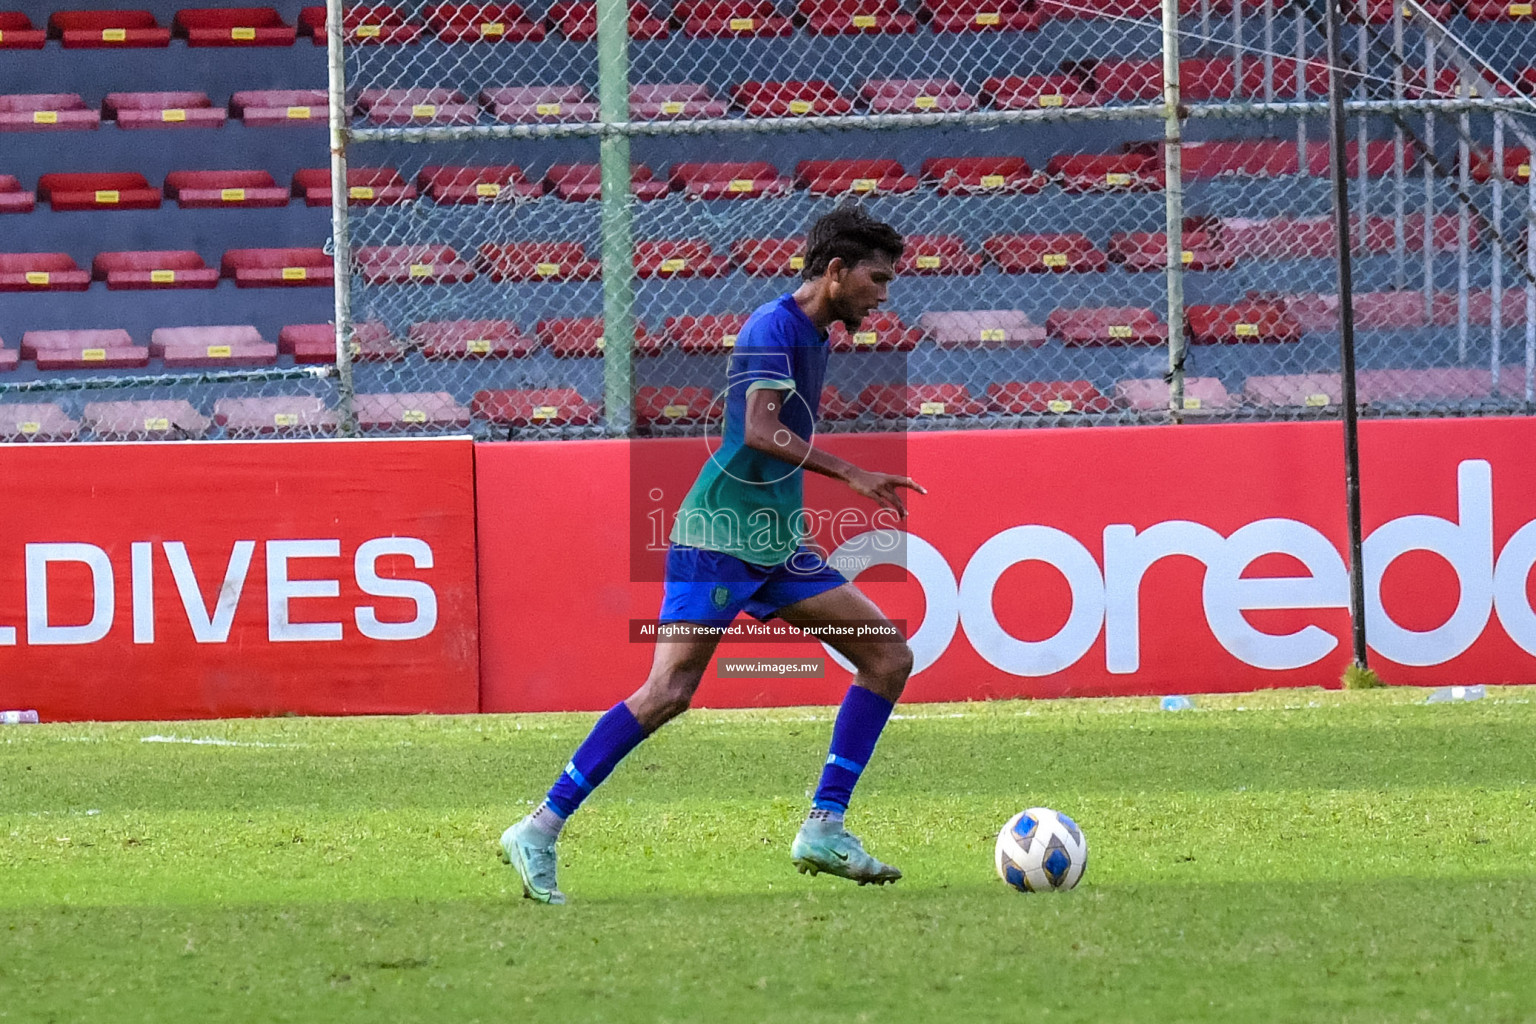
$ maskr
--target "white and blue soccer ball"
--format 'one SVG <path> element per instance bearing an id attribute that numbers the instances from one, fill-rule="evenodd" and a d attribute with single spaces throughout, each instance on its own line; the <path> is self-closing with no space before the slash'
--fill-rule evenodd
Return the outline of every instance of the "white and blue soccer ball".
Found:
<path id="1" fill-rule="evenodd" d="M 1088 845 L 1083 832 L 1070 817 L 1048 808 L 1030 808 L 1012 817 L 999 833 L 995 848 L 995 862 L 998 875 L 1009 886 L 1021 892 L 1034 892 L 1071 889 L 1078 884 L 1085 870 L 1088 857 Z"/>

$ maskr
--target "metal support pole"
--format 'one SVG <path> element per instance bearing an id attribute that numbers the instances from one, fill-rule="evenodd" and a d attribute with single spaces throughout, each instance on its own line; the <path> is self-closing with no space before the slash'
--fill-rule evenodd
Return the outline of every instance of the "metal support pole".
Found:
<path id="1" fill-rule="evenodd" d="M 1306 85 L 1306 38 L 1307 32 L 1306 19 L 1301 6 L 1295 5 L 1295 59 L 1294 92 L 1295 102 L 1305 102 L 1307 98 Z M 1310 178 L 1310 162 L 1308 156 L 1307 120 L 1305 115 L 1297 115 L 1296 134 L 1298 153 L 1298 176 L 1303 179 Z"/>
<path id="2" fill-rule="evenodd" d="M 1432 322 L 1434 286 L 1433 260 L 1434 256 L 1433 235 L 1433 225 L 1435 212 L 1434 189 L 1434 161 L 1427 159 L 1422 160 L 1424 185 L 1424 212 L 1421 239 L 1423 305 L 1426 322 Z M 1425 39 L 1424 95 L 1433 95 L 1433 85 L 1437 77 L 1436 50 L 1432 41 Z M 1424 141 L 1426 153 L 1433 155 L 1436 151 L 1436 129 L 1435 115 L 1431 112 L 1426 115 Z"/>
<path id="3" fill-rule="evenodd" d="M 1526 265 L 1527 273 L 1525 317 L 1525 402 L 1529 405 L 1536 400 L 1536 285 L 1530 282 L 1536 279 L 1536 175 L 1530 175 L 1526 191 L 1528 212 L 1526 235 Z"/>
<path id="4" fill-rule="evenodd" d="M 1352 263 L 1344 114 L 1340 35 L 1342 26 L 1339 0 L 1326 0 L 1330 115 L 1330 171 L 1333 193 L 1333 211 L 1337 251 L 1345 471 L 1349 549 L 1350 606 L 1353 638 L 1353 665 L 1362 671 L 1368 667 L 1362 553 L 1362 538 L 1353 308 L 1352 303 Z"/>
<path id="5" fill-rule="evenodd" d="M 1503 309 L 1503 255 L 1495 244 L 1491 253 L 1490 365 L 1492 394 L 1497 396 L 1499 392 L 1502 362 Z M 1504 115 L 1496 112 L 1493 116 L 1493 173 L 1491 178 L 1492 232 L 1495 239 L 1502 238 L 1503 223 L 1504 133 Z"/>
<path id="6" fill-rule="evenodd" d="M 633 431 L 634 292 L 630 143 L 629 136 L 611 132 L 600 137 L 601 206 L 601 250 L 604 320 L 604 395 L 606 428 L 612 434 L 627 435 Z M 597 0 L 598 34 L 599 118 L 605 125 L 629 121 L 628 0 Z"/>
<path id="7" fill-rule="evenodd" d="M 339 430 L 344 437 L 357 434 L 352 358 L 353 328 L 351 309 L 350 237 L 348 216 L 347 155 L 348 139 L 345 58 L 343 43 L 343 5 L 341 0 L 327 0 L 328 115 L 331 175 L 333 285 Z"/>
<path id="8" fill-rule="evenodd" d="M 1404 169 L 1405 139 L 1401 124 L 1394 118 L 1393 170 L 1394 188 L 1393 287 L 1398 290 L 1405 289 L 1407 280 L 1406 257 L 1406 173 Z M 1393 100 L 1400 102 L 1404 99 L 1404 10 L 1400 1 L 1393 6 L 1392 39 L 1393 66 L 1392 71 Z"/>
<path id="9" fill-rule="evenodd" d="M 1463 113 L 1460 117 L 1458 145 L 1458 177 L 1459 181 L 1457 251 L 1457 356 L 1460 364 L 1468 359 L 1469 334 L 1469 294 L 1471 210 L 1466 198 L 1470 189 L 1470 116 Z M 1463 80 L 1458 86 L 1458 95 L 1465 97 L 1469 91 Z"/>
<path id="10" fill-rule="evenodd" d="M 1273 102 L 1276 95 L 1274 76 L 1274 60 L 1276 44 L 1275 34 L 1276 0 L 1265 0 L 1263 8 L 1263 97 L 1265 102 Z"/>
<path id="11" fill-rule="evenodd" d="M 1179 0 L 1162 0 L 1163 29 L 1165 220 L 1167 247 L 1166 277 L 1169 360 L 1169 408 L 1173 422 L 1181 423 L 1185 404 L 1185 375 L 1186 337 L 1184 317 L 1184 298 L 1182 158 L 1180 55 L 1178 30 Z"/>

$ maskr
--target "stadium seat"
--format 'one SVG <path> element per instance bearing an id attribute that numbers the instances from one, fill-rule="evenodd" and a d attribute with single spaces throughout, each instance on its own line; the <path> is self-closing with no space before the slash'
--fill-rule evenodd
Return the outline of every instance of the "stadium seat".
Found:
<path id="1" fill-rule="evenodd" d="M 860 393 L 858 401 L 862 409 L 882 419 L 911 419 L 936 416 L 955 417 L 972 417 L 984 414 L 987 410 L 986 404 L 976 399 L 964 384 L 878 384 L 866 386 Z"/>
<path id="2" fill-rule="evenodd" d="M 864 34 L 911 34 L 918 30 L 917 18 L 900 10 L 900 0 L 798 0 L 796 18 L 803 22 L 808 33 L 817 36 L 834 36 Z"/>
<path id="3" fill-rule="evenodd" d="M 417 199 L 417 190 L 392 167 L 349 167 L 347 171 L 348 205 L 367 206 L 394 205 Z M 292 194 L 304 198 L 307 207 L 329 207 L 331 203 L 331 173 L 329 167 L 301 169 L 295 172 L 292 181 Z"/>
<path id="4" fill-rule="evenodd" d="M 849 332 L 842 322 L 834 322 L 829 333 L 829 348 L 835 352 L 867 352 L 912 351 L 923 336 L 921 330 L 906 326 L 896 314 L 888 311 L 876 311 L 867 316 L 856 331 Z"/>
<path id="5" fill-rule="evenodd" d="M 211 289 L 217 286 L 219 270 L 207 265 L 199 254 L 190 250 L 171 251 L 124 251 L 99 253 L 92 262 L 92 279 L 105 282 L 109 290 Z"/>
<path id="6" fill-rule="evenodd" d="M 99 111 L 87 107 L 80 94 L 56 94 L 17 94 L 0 96 L 0 131 L 49 131 L 94 130 L 99 127 L 101 116 Z"/>
<path id="7" fill-rule="evenodd" d="M 1357 373 L 1357 397 L 1361 403 L 1463 402 L 1490 398 L 1494 391 L 1491 372 L 1486 368 L 1460 367 L 1419 368 L 1362 370 Z"/>
<path id="8" fill-rule="evenodd" d="M 574 388 L 482 390 L 475 393 L 470 407 L 474 418 L 498 425 L 518 427 L 539 426 L 588 425 L 600 422 L 603 410 L 596 404 L 586 399 Z"/>
<path id="9" fill-rule="evenodd" d="M 416 186 L 438 205 L 475 204 L 489 202 L 503 202 L 537 198 L 544 194 L 544 183 L 527 181 L 521 168 L 515 165 L 483 166 L 445 166 L 429 165 L 419 173 Z"/>
<path id="10" fill-rule="evenodd" d="M 221 276 L 233 279 L 238 287 L 331 287 L 334 280 L 333 258 L 319 248 L 274 248 L 270 249 L 234 249 L 226 251 L 221 261 Z"/>
<path id="11" fill-rule="evenodd" d="M 936 235 L 914 234 L 905 236 L 905 250 L 896 268 L 898 274 L 929 276 L 934 275 L 971 275 L 980 273 L 984 262 L 981 254 L 971 251 L 962 238 L 955 235 Z"/>
<path id="12" fill-rule="evenodd" d="M 186 40 L 189 47 L 270 47 L 291 46 L 296 40 L 296 28 L 284 22 L 274 7 L 248 8 L 184 9 L 174 14 L 173 34 Z"/>
<path id="13" fill-rule="evenodd" d="M 37 442 L 66 441 L 77 439 L 81 424 L 68 416 L 62 407 L 55 403 L 14 403 L 0 404 L 0 442 L 12 443 L 33 441 Z"/>
<path id="14" fill-rule="evenodd" d="M 1106 18 L 1115 19 L 1156 19 L 1161 15 L 1161 0 L 1120 0 L 1115 5 L 1084 3 L 1079 0 L 1038 0 L 1043 19 L 1065 20 Z M 1201 8 L 1201 0 L 1180 0 L 1179 11 L 1186 15 L 1199 15 Z M 1212 0 L 1209 6 L 1214 13 L 1226 13 L 1231 7 L 1229 0 Z M 1245 8 L 1252 10 L 1258 7 L 1262 0 L 1245 0 Z"/>
<path id="15" fill-rule="evenodd" d="M 794 27 L 790 19 L 779 14 L 773 0 L 679 0 L 673 6 L 673 18 L 680 22 L 685 35 L 694 38 L 740 37 L 780 37 L 793 35 Z"/>
<path id="16" fill-rule="evenodd" d="M 737 240 L 731 246 L 731 258 L 749 277 L 776 277 L 798 275 L 804 266 L 804 254 L 806 239 L 802 237 L 784 238 L 752 238 Z"/>
<path id="17" fill-rule="evenodd" d="M 1088 380 L 1058 380 L 1000 381 L 988 385 L 986 394 L 987 402 L 994 412 L 1017 414 L 1044 413 L 1105 412 L 1113 409 L 1113 403 Z"/>
<path id="18" fill-rule="evenodd" d="M 231 437 L 254 437 L 329 434 L 335 433 L 339 418 L 336 412 L 328 407 L 323 399 L 318 396 L 296 394 L 283 396 L 227 397 L 216 399 L 213 408 L 213 421 Z"/>
<path id="19" fill-rule="evenodd" d="M 1456 291 L 1436 292 L 1431 297 L 1430 323 L 1437 327 L 1451 327 L 1460 322 L 1460 301 Z M 1469 289 L 1467 297 L 1467 309 L 1466 320 L 1469 325 L 1483 327 L 1491 324 L 1493 305 L 1492 294 L 1489 289 Z M 1500 303 L 1501 323 L 1506 326 L 1524 323 L 1525 317 L 1525 293 L 1523 288 L 1512 287 L 1502 290 Z"/>
<path id="20" fill-rule="evenodd" d="M 936 33 L 990 32 L 1005 31 L 1035 31 L 1045 19 L 1036 4 L 1017 0 L 921 0 L 919 17 L 926 20 L 930 29 Z"/>
<path id="21" fill-rule="evenodd" d="M 1105 59 L 1093 63 L 1092 70 L 1097 98 L 1101 103 L 1111 99 L 1138 102 L 1161 101 L 1163 94 L 1162 57 L 1155 58 Z M 1233 62 L 1230 58 L 1188 58 L 1180 61 L 1180 93 L 1182 101 L 1195 102 L 1232 99 L 1236 90 L 1236 80 Z"/>
<path id="22" fill-rule="evenodd" d="M 1530 150 L 1520 147 L 1506 147 L 1503 154 L 1503 180 L 1524 186 L 1530 182 L 1532 160 Z M 1480 184 L 1488 181 L 1494 176 L 1494 164 L 1492 149 L 1473 149 L 1470 159 L 1470 172 L 1473 179 Z"/>
<path id="23" fill-rule="evenodd" d="M 1298 71 L 1301 78 L 1301 86 L 1305 97 L 1325 97 L 1328 93 L 1328 67 L 1325 59 L 1321 57 L 1307 59 L 1299 65 L 1294 57 L 1274 56 L 1271 62 L 1273 95 L 1278 99 L 1292 99 L 1296 98 Z M 1245 96 L 1262 98 L 1265 94 L 1265 64 L 1263 59 L 1251 59 L 1244 62 L 1242 78 L 1242 91 Z"/>
<path id="24" fill-rule="evenodd" d="M 1437 71 L 1433 84 L 1428 84 L 1426 68 L 1422 66 L 1408 66 L 1403 69 L 1404 93 L 1408 99 L 1431 98 L 1453 98 L 1462 94 L 1463 76 L 1459 68 L 1452 66 L 1443 66 Z M 1495 80 L 1490 72 L 1485 72 L 1481 78 L 1474 76 L 1471 82 L 1470 95 L 1474 97 L 1483 96 L 1511 96 L 1517 93 Z"/>
<path id="25" fill-rule="evenodd" d="M 39 178 L 37 194 L 56 211 L 146 209 L 159 209 L 162 199 L 160 190 L 153 188 L 142 174 L 134 172 L 107 172 L 103 173 L 45 173 Z"/>
<path id="26" fill-rule="evenodd" d="M 601 262 L 589 258 L 583 246 L 575 242 L 518 242 L 514 243 L 484 243 L 478 247 L 479 262 L 494 282 L 567 281 L 598 280 L 601 275 Z"/>
<path id="27" fill-rule="evenodd" d="M 231 96 L 230 115 L 240 119 L 248 126 L 309 125 L 325 126 L 328 122 L 328 96 L 324 89 L 303 90 L 256 90 L 238 91 Z"/>
<path id="28" fill-rule="evenodd" d="M 1042 172 L 1033 171 L 1024 157 L 962 157 L 958 158 L 929 158 L 921 165 L 921 177 L 923 182 L 932 184 L 940 195 L 1028 194 L 1041 191 L 1051 180 Z"/>
<path id="29" fill-rule="evenodd" d="M 131 401 L 102 401 L 85 403 L 81 426 L 94 434 L 97 440 L 136 441 L 195 439 L 206 437 L 213 422 L 200 413 L 186 399 L 158 399 Z"/>
<path id="30" fill-rule="evenodd" d="M 906 172 L 899 162 L 889 159 L 848 160 L 803 160 L 796 164 L 795 175 L 797 183 L 814 195 L 835 196 L 849 194 L 897 194 L 911 192 L 918 188 L 920 180 Z"/>
<path id="31" fill-rule="evenodd" d="M 830 83 L 822 80 L 798 81 L 760 81 L 752 80 L 736 85 L 732 90 L 733 103 L 751 117 L 830 116 L 851 113 L 854 105 Z"/>
<path id="32" fill-rule="evenodd" d="M 11 292 L 56 291 L 85 291 L 89 287 L 90 275 L 88 271 L 81 269 L 71 257 L 63 253 L 20 253 L 16 254 L 0 254 L 0 291 Z"/>
<path id="33" fill-rule="evenodd" d="M 1353 313 L 1356 326 L 1362 328 L 1411 329 L 1428 326 L 1430 322 L 1423 293 L 1416 291 L 1384 291 L 1380 292 L 1355 292 L 1352 297 Z M 1339 300 L 1336 294 L 1305 293 L 1280 295 L 1251 293 L 1249 298 L 1262 298 L 1280 302 L 1304 331 L 1333 331 L 1338 329 L 1338 314 Z"/>
<path id="34" fill-rule="evenodd" d="M 788 194 L 794 187 L 794 179 L 780 174 L 773 164 L 762 161 L 755 162 L 691 163 L 680 163 L 672 165 L 669 175 L 670 187 L 692 199 L 743 199 L 782 196 Z"/>
<path id="35" fill-rule="evenodd" d="M 557 0 L 549 6 L 549 21 L 570 42 L 586 42 L 595 39 L 597 34 L 597 19 L 596 4 L 590 0 Z M 646 4 L 632 1 L 629 6 L 628 36 L 632 40 L 664 39 L 670 32 L 667 22 L 653 16 Z"/>
<path id="36" fill-rule="evenodd" d="M 1126 232 L 1111 235 L 1107 252 L 1108 259 L 1133 272 L 1163 272 L 1167 266 L 1168 252 L 1168 238 L 1166 233 Z M 1185 269 L 1192 271 L 1204 271 L 1230 268 L 1237 263 L 1236 255 L 1224 250 L 1210 232 L 1202 230 L 1184 230 L 1182 259 Z"/>
<path id="37" fill-rule="evenodd" d="M 1340 375 L 1336 373 L 1313 373 L 1315 374 L 1257 375 L 1248 377 L 1244 382 L 1242 397 L 1247 404 L 1262 408 L 1326 408 L 1338 405 L 1341 401 L 1342 389 Z"/>
<path id="38" fill-rule="evenodd" d="M 966 92 L 959 83 L 951 79 L 872 79 L 865 83 L 859 94 L 872 114 L 970 111 L 977 106 L 977 98 Z"/>
<path id="39" fill-rule="evenodd" d="M 421 23 L 409 20 L 407 13 L 390 4 L 376 4 L 369 6 L 346 7 L 343 19 L 343 27 L 346 41 L 352 45 L 400 45 L 415 42 L 425 29 Z M 300 35 L 308 35 L 316 46 L 326 46 L 326 9 L 323 5 L 302 8 L 297 22 Z"/>
<path id="40" fill-rule="evenodd" d="M 447 245 L 414 244 L 397 245 L 363 246 L 353 250 L 353 259 L 364 280 L 371 284 L 452 284 L 472 281 L 477 274 L 471 264 L 460 258 L 456 250 Z"/>
<path id="41" fill-rule="evenodd" d="M 549 85 L 545 86 L 522 86 L 487 88 L 479 94 L 479 103 L 500 122 L 515 124 L 595 121 L 598 116 L 598 103 L 588 89 L 579 85 Z"/>
<path id="42" fill-rule="evenodd" d="M 1068 346 L 1126 345 L 1163 345 L 1167 339 L 1167 328 L 1154 311 L 1143 307 L 1126 306 L 1122 307 L 1093 307 L 1056 309 L 1046 317 L 1046 333 Z"/>
<path id="43" fill-rule="evenodd" d="M 199 92 L 161 92 L 108 93 L 104 99 L 102 115 L 104 120 L 115 120 L 120 129 L 171 128 L 218 128 L 223 126 L 228 116 L 226 108 L 213 106 L 207 94 Z"/>
<path id="44" fill-rule="evenodd" d="M 1287 217 L 1259 218 L 1222 218 L 1219 223 L 1218 234 L 1221 246 L 1241 259 L 1287 259 L 1317 257 L 1332 257 L 1336 250 L 1333 225 L 1329 216 L 1303 218 Z"/>
<path id="45" fill-rule="evenodd" d="M 663 336 L 680 351 L 687 354 L 719 354 L 727 352 L 734 348 L 738 337 L 748 318 L 748 314 L 706 314 L 667 317 L 663 325 Z"/>
<path id="46" fill-rule="evenodd" d="M 1368 177 L 1377 178 L 1392 174 L 1396 160 L 1393 140 L 1368 140 L 1366 147 L 1366 172 Z M 1329 145 L 1322 141 L 1310 141 L 1307 145 L 1308 174 L 1325 178 L 1329 173 Z M 1359 149 L 1357 141 L 1349 141 L 1346 145 L 1346 160 L 1348 176 L 1354 178 L 1359 176 Z M 1415 161 L 1413 145 L 1405 144 L 1401 158 L 1401 169 L 1405 173 L 1413 169 Z"/>
<path id="47" fill-rule="evenodd" d="M 1066 234 L 1006 234 L 990 236 L 983 244 L 983 249 L 1004 274 L 1035 273 L 1098 272 L 1107 269 L 1108 261 L 1106 255 L 1097 249 L 1086 235 L 1070 233 Z"/>
<path id="48" fill-rule="evenodd" d="M 926 312 L 919 317 L 918 326 L 939 348 L 1036 347 L 1044 343 L 1047 336 L 1044 328 L 1032 322 L 1026 314 L 1017 310 L 963 310 L 942 312 Z"/>
<path id="49" fill-rule="evenodd" d="M 74 369 L 133 368 L 146 366 L 150 357 L 148 347 L 135 345 L 127 331 L 122 329 L 95 329 L 91 330 L 64 330 L 30 331 L 23 334 L 20 350 L 22 358 L 33 361 L 39 370 Z"/>
<path id="50" fill-rule="evenodd" d="M 0 175 L 0 213 L 28 213 L 35 209 L 36 193 L 22 189 L 18 180 L 12 175 Z"/>
<path id="51" fill-rule="evenodd" d="M 278 354 L 277 346 L 265 340 L 253 325 L 235 326 L 193 326 L 155 329 L 152 333 L 149 347 L 151 357 L 162 358 L 166 369 L 269 366 L 276 363 Z"/>
<path id="52" fill-rule="evenodd" d="M 60 40 L 64 48 L 153 48 L 168 47 L 171 36 L 170 29 L 159 25 L 151 12 L 143 10 L 101 10 L 97 11 L 56 11 L 49 18 L 49 36 Z"/>
<path id="53" fill-rule="evenodd" d="M 45 30 L 34 27 L 27 14 L 17 11 L 0 12 L 0 49 L 41 49 L 45 46 L 47 34 Z"/>
<path id="54" fill-rule="evenodd" d="M 729 259 L 714 252 L 706 240 L 702 238 L 640 241 L 635 244 L 634 263 L 637 275 L 642 278 L 695 277 L 712 278 L 724 276 L 732 269 Z"/>
<path id="55" fill-rule="evenodd" d="M 637 390 L 634 405 L 637 426 L 642 428 L 660 425 L 701 423 L 719 416 L 722 410 L 715 403 L 715 393 L 711 388 L 690 386 L 645 386 Z"/>
<path id="56" fill-rule="evenodd" d="M 1366 23 L 1374 25 L 1386 25 L 1392 23 L 1395 7 L 1399 5 L 1392 0 L 1365 0 L 1366 13 L 1365 18 Z M 1426 2 L 1418 4 L 1429 17 L 1442 22 L 1454 15 L 1454 5 L 1450 3 Z M 1352 4 L 1347 18 L 1350 22 L 1359 22 L 1359 10 Z M 1487 0 L 1464 0 L 1469 16 L 1473 5 Z M 1412 9 L 1404 7 L 1404 19 L 1411 19 L 1413 13 Z"/>
<path id="57" fill-rule="evenodd" d="M 524 7 L 516 3 L 468 3 L 464 4 L 440 4 L 428 6 L 423 11 L 427 30 L 443 43 L 539 42 L 545 38 L 546 32 L 544 25 L 528 17 Z"/>
<path id="58" fill-rule="evenodd" d="M 502 358 L 527 356 L 537 348 L 537 341 L 512 321 L 496 319 L 461 319 L 419 322 L 410 326 L 408 336 L 410 347 L 419 349 L 426 359 L 443 359 L 486 357 Z"/>
<path id="59" fill-rule="evenodd" d="M 1191 342 L 1197 344 L 1250 343 L 1286 343 L 1299 341 L 1302 333 L 1300 325 L 1286 311 L 1284 305 L 1272 301 L 1248 299 L 1238 303 L 1223 305 L 1191 305 L 1186 308 L 1187 326 Z"/>
<path id="60" fill-rule="evenodd" d="M 358 425 L 362 430 L 378 432 L 408 432 L 418 430 L 465 429 L 471 424 L 470 410 L 445 391 L 431 392 L 370 394 L 355 395 L 354 410 Z"/>
<path id="61" fill-rule="evenodd" d="M 1091 105 L 1095 97 L 1078 76 L 1061 74 L 1034 74 L 1032 75 L 987 78 L 981 88 L 980 97 L 981 101 L 998 109 L 1034 109 L 1056 107 L 1073 107 Z"/>
<path id="62" fill-rule="evenodd" d="M 1474 21 L 1523 21 L 1533 17 L 1533 4 L 1506 0 L 1464 0 L 1462 8 L 1467 17 Z"/>
<path id="63" fill-rule="evenodd" d="M 857 398 L 849 400 L 840 389 L 833 385 L 824 385 L 819 404 L 818 419 L 822 421 L 844 421 L 856 418 L 862 410 Z"/>
<path id="64" fill-rule="evenodd" d="M 584 317 L 580 318 L 552 318 L 538 321 L 535 326 L 535 334 L 540 344 L 558 358 L 595 358 L 601 356 L 605 347 L 603 317 Z M 658 342 L 652 340 L 644 324 L 636 319 L 635 326 L 637 352 L 653 351 L 659 348 Z"/>
<path id="65" fill-rule="evenodd" d="M 335 330 L 331 323 L 287 325 L 279 331 L 278 348 L 280 353 L 292 356 L 297 364 L 331 364 L 337 361 Z M 352 360 L 360 362 L 381 362 L 393 361 L 404 356 L 406 346 L 380 321 L 354 322 L 349 354 Z"/>
<path id="66" fill-rule="evenodd" d="M 1118 154 L 1059 154 L 1050 158 L 1044 172 L 1057 180 L 1064 191 L 1075 193 L 1103 191 L 1157 191 L 1164 187 L 1164 170 L 1161 161 L 1135 152 Z"/>
<path id="67" fill-rule="evenodd" d="M 1113 390 L 1113 403 L 1132 411 L 1151 412 L 1168 410 L 1170 399 L 1170 384 L 1162 378 L 1147 379 L 1130 379 L 1118 381 Z M 1237 403 L 1220 379 L 1209 377 L 1185 377 L 1182 410 L 1186 413 L 1207 413 L 1231 409 Z"/>
<path id="68" fill-rule="evenodd" d="M 599 164 L 564 164 L 550 166 L 545 180 L 551 192 L 565 201 L 580 202 L 598 200 L 601 194 L 601 173 Z M 647 201 L 663 198 L 670 190 L 666 181 L 656 180 L 652 169 L 643 164 L 631 164 L 631 192 L 638 200 Z"/>
<path id="69" fill-rule="evenodd" d="M 1250 139 L 1184 141 L 1181 154 L 1183 177 L 1187 180 L 1198 180 L 1222 177 L 1244 177 L 1269 178 L 1298 174 L 1299 160 L 1297 142 L 1293 139 L 1254 138 Z M 1126 151 L 1143 155 L 1161 167 L 1164 161 L 1162 142 L 1126 144 Z"/>
<path id="70" fill-rule="evenodd" d="M 166 175 L 164 192 L 182 208 L 219 208 L 254 207 L 267 208 L 288 206 L 291 196 L 290 189 L 277 184 L 266 170 L 237 170 L 217 171 L 174 171 Z"/>
<path id="71" fill-rule="evenodd" d="M 389 126 L 424 125 L 453 125 L 474 124 L 478 119 L 480 109 L 463 93 L 455 89 L 426 87 L 422 88 L 378 89 L 363 90 L 358 96 L 357 109 L 371 124 Z"/>
<path id="72" fill-rule="evenodd" d="M 5 348 L 3 339 L 0 339 L 0 372 L 9 372 L 15 370 L 19 364 L 20 354 L 16 349 Z"/>
<path id="73" fill-rule="evenodd" d="M 727 102 L 715 98 L 708 86 L 695 83 L 677 83 L 673 84 L 644 84 L 631 86 L 629 103 L 631 117 L 635 120 L 658 120 L 703 118 L 720 119 L 726 116 L 728 108 Z"/>

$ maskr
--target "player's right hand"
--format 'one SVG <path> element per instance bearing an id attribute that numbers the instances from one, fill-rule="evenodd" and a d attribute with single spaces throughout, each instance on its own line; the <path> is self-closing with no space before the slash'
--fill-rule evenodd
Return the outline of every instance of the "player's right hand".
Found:
<path id="1" fill-rule="evenodd" d="M 848 476 L 848 485 L 857 493 L 876 502 L 883 507 L 893 510 L 903 519 L 907 516 L 906 505 L 898 490 L 904 487 L 925 495 L 927 490 L 908 477 L 885 473 L 856 470 Z"/>

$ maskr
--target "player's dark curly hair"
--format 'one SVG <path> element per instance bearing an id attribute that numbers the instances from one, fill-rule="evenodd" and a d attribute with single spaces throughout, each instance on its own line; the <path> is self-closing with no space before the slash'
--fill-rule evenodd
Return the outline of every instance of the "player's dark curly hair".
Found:
<path id="1" fill-rule="evenodd" d="M 812 280 L 824 274 L 833 258 L 841 258 L 846 265 L 851 267 L 878 254 L 887 256 L 893 264 L 900 259 L 904 250 L 904 239 L 895 228 L 872 217 L 859 206 L 848 205 L 838 208 L 815 221 L 809 230 L 802 276 L 803 280 Z"/>

